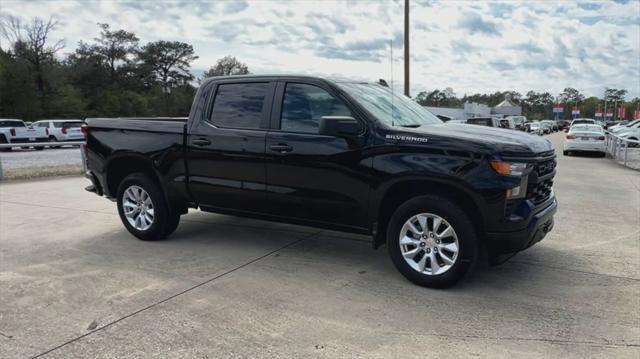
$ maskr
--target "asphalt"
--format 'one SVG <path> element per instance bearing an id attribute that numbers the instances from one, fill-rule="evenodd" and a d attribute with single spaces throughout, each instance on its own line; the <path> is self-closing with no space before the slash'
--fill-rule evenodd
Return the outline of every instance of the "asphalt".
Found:
<path id="1" fill-rule="evenodd" d="M 560 204 L 554 230 L 545 240 L 500 267 L 484 267 L 454 288 L 442 290 L 423 289 L 405 280 L 393 267 L 384 248 L 373 251 L 367 237 L 192 211 L 182 221 L 176 233 L 164 242 L 143 243 L 128 235 L 120 223 L 114 204 L 82 190 L 88 181 L 80 177 L 0 183 L 0 358 L 42 357 L 51 358 L 303 358 L 488 357 L 492 358 L 563 357 L 640 358 L 640 174 L 604 158 L 564 156 L 559 152 L 555 190 Z M 560 148 L 560 133 L 548 137 Z"/>

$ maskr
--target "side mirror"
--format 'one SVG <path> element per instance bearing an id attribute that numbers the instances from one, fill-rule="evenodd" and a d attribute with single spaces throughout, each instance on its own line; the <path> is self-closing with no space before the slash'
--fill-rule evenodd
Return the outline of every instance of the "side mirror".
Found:
<path id="1" fill-rule="evenodd" d="M 355 118 L 348 116 L 323 116 L 320 121 L 319 128 L 319 134 L 340 137 L 350 137 L 359 135 L 362 131 L 362 126 Z"/>

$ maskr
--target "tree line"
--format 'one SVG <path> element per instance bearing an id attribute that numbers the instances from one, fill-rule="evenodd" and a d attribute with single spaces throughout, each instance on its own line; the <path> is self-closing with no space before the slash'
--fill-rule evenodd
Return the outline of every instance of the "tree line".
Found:
<path id="1" fill-rule="evenodd" d="M 625 119 L 632 119 L 635 110 L 640 110 L 640 98 L 636 97 L 629 101 L 624 101 L 628 90 L 622 89 L 607 88 L 601 97 L 592 96 L 587 98 L 578 90 L 574 88 L 566 88 L 559 94 L 555 96 L 548 92 L 528 91 L 524 96 L 516 91 L 500 91 L 489 94 L 476 94 L 457 97 L 452 88 L 420 92 L 414 99 L 423 106 L 448 107 L 461 108 L 465 102 L 472 102 L 479 103 L 494 107 L 504 100 L 506 96 L 510 95 L 512 102 L 522 107 L 524 115 L 531 120 L 554 119 L 552 109 L 554 104 L 563 103 L 563 112 L 560 118 L 565 119 L 572 119 L 572 109 L 577 106 L 580 110 L 580 117 L 594 118 L 599 109 L 604 115 L 605 110 L 614 113 L 614 118 L 618 119 L 617 108 L 625 107 Z"/>
<path id="2" fill-rule="evenodd" d="M 47 118 L 74 118 L 130 116 L 187 116 L 195 93 L 197 82 L 206 77 L 249 73 L 248 67 L 233 57 L 227 56 L 221 59 L 198 79 L 191 74 L 191 63 L 198 58 L 191 44 L 182 42 L 161 40 L 142 44 L 134 33 L 121 29 L 112 29 L 109 24 L 98 23 L 99 35 L 90 42 L 81 41 L 73 53 L 63 54 L 64 42 L 51 42 L 52 34 L 58 26 L 58 22 L 36 18 L 25 25 L 14 17 L 5 17 L 0 22 L 0 89 L 0 118 L 18 118 L 29 121 Z"/>

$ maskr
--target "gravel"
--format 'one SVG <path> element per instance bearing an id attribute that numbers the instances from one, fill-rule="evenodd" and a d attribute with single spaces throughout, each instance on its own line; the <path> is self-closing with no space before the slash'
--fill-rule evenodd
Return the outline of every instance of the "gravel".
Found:
<path id="1" fill-rule="evenodd" d="M 25 178 L 82 173 L 82 159 L 79 147 L 64 147 L 57 149 L 51 149 L 47 148 L 42 151 L 38 151 L 31 149 L 15 149 L 10 152 L 0 152 L 0 179 L 10 179 Z"/>

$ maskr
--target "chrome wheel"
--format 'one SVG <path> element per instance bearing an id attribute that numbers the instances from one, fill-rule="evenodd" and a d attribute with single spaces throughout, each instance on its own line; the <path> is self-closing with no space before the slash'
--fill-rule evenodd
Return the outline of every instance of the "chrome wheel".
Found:
<path id="1" fill-rule="evenodd" d="M 141 187 L 136 185 L 132 185 L 125 190 L 122 201 L 123 210 L 129 224 L 137 230 L 144 231 L 150 228 L 154 220 L 154 207 L 150 195 Z"/>
<path id="2" fill-rule="evenodd" d="M 459 244 L 457 235 L 451 224 L 441 217 L 437 215 L 429 213 L 422 213 L 412 217 L 405 222 L 400 232 L 399 241 L 401 253 L 406 263 L 414 269 L 422 274 L 431 275 L 438 275 L 447 272 L 457 261 L 459 250 Z"/>

